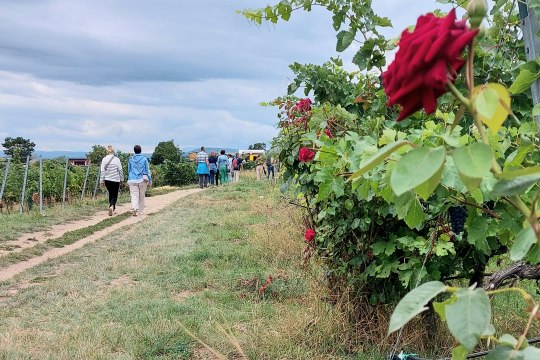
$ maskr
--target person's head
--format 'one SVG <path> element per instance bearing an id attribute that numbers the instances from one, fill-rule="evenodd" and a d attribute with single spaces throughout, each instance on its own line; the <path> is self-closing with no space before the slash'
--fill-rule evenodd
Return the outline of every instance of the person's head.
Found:
<path id="1" fill-rule="evenodd" d="M 221 150 L 220 153 L 222 155 L 226 154 L 225 153 L 225 150 Z"/>
<path id="2" fill-rule="evenodd" d="M 216 154 L 213 150 L 210 154 L 210 157 L 214 157 Z"/>
<path id="3" fill-rule="evenodd" d="M 141 146 L 139 145 L 135 145 L 134 148 L 134 153 L 136 154 L 140 154 L 141 152 Z"/>
<path id="4" fill-rule="evenodd" d="M 237 153 L 234 155 L 238 158 L 239 157 L 239 153 Z"/>
<path id="5" fill-rule="evenodd" d="M 107 148 L 107 152 L 108 154 L 112 154 L 114 153 L 114 149 L 112 145 L 108 145 Z"/>
<path id="6" fill-rule="evenodd" d="M 200 151 L 205 151 L 205 147 L 203 146 L 202 145 L 200 149 L 202 150 Z"/>

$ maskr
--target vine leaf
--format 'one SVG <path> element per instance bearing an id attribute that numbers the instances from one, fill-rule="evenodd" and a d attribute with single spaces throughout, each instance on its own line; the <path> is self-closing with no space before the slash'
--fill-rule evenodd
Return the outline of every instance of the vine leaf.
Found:
<path id="1" fill-rule="evenodd" d="M 533 346 L 529 346 L 522 350 L 516 350 L 513 348 L 506 345 L 499 345 L 492 351 L 487 355 L 486 360 L 536 360 L 540 358 L 540 349 Z"/>
<path id="2" fill-rule="evenodd" d="M 529 62 L 533 65 L 530 69 L 528 68 L 522 68 L 520 72 L 510 87 L 509 92 L 513 94 L 517 94 L 522 92 L 528 90 L 533 83 L 540 77 L 540 71 L 538 71 L 538 63 L 534 62 Z M 525 66 L 528 67 L 529 63 L 525 64 Z"/>
<path id="3" fill-rule="evenodd" d="M 447 287 L 444 283 L 437 281 L 433 281 L 422 284 L 405 295 L 400 301 L 396 307 L 391 317 L 388 331 L 388 335 L 400 329 L 409 321 L 417 315 L 428 309 L 426 305 L 428 302 L 439 294 L 445 291 Z"/>
<path id="4" fill-rule="evenodd" d="M 507 90 L 503 85 L 494 83 L 483 85 L 481 85 L 474 88 L 472 94 L 472 101 L 473 111 L 482 122 L 495 132 L 497 132 L 510 113 L 510 97 Z"/>
<path id="5" fill-rule="evenodd" d="M 398 197 L 408 191 L 420 186 L 433 177 L 444 168 L 446 154 L 446 150 L 444 146 L 435 147 L 435 148 L 425 146 L 412 150 L 401 158 L 392 172 L 390 180 L 391 187 Z"/>
<path id="6" fill-rule="evenodd" d="M 374 155 L 371 158 L 361 165 L 361 167 L 350 176 L 348 180 L 351 181 L 361 176 L 372 169 L 380 163 L 390 155 L 402 146 L 410 144 L 407 140 L 400 140 L 387 145 L 382 148 Z"/>
<path id="7" fill-rule="evenodd" d="M 355 33 L 351 31 L 346 30 L 342 30 L 337 34 L 337 38 L 336 51 L 338 52 L 342 52 L 344 51 L 350 46 L 354 39 L 355 35 Z"/>
<path id="8" fill-rule="evenodd" d="M 468 353 L 469 353 L 466 348 L 461 345 L 459 345 L 452 350 L 452 360 L 466 360 L 467 358 Z"/>
<path id="9" fill-rule="evenodd" d="M 494 196 L 506 196 L 519 195 L 531 186 L 537 183 L 540 179 L 540 173 L 536 174 L 526 175 L 509 179 L 502 179 L 496 182 L 491 193 L 493 197 Z"/>
<path id="10" fill-rule="evenodd" d="M 493 160 L 493 154 L 490 146 L 482 143 L 476 143 L 471 145 L 458 148 L 455 150 L 453 155 L 454 163 L 463 182 L 467 187 L 471 191 L 478 187 L 484 177 L 489 173 Z"/>
<path id="11" fill-rule="evenodd" d="M 440 168 L 430 179 L 414 188 L 415 192 L 424 200 L 428 201 L 427 200 L 440 183 L 441 181 L 442 175 L 444 171 L 444 166 L 441 166 Z"/>
<path id="12" fill-rule="evenodd" d="M 490 325 L 491 315 L 491 307 L 489 298 L 486 292 L 480 288 L 474 289 L 469 288 L 465 289 L 460 289 L 455 292 L 457 300 L 446 307 L 447 324 L 450 331 L 459 343 L 469 351 L 472 351 L 479 339 Z"/>
<path id="13" fill-rule="evenodd" d="M 534 231 L 531 226 L 528 226 L 519 232 L 515 240 L 510 252 L 510 256 L 512 261 L 517 261 L 523 259 L 527 254 L 530 249 L 536 242 L 536 236 Z"/>

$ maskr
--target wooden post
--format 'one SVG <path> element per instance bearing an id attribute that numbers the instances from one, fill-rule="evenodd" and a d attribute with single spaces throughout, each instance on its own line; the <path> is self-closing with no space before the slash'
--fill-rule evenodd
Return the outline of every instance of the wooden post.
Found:
<path id="1" fill-rule="evenodd" d="M 83 200 L 85 195 L 87 183 L 91 163 L 89 162 L 87 166 L 86 174 L 85 176 L 83 188 L 81 196 L 81 200 Z"/>

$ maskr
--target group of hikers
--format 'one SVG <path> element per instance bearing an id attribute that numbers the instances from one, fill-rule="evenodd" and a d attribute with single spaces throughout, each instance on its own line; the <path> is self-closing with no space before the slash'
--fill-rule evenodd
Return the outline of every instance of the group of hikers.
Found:
<path id="1" fill-rule="evenodd" d="M 225 154 L 225 150 L 221 150 L 218 156 L 214 151 L 207 155 L 204 145 L 197 154 L 196 159 L 197 164 L 196 173 L 198 177 L 200 188 L 239 181 L 240 173 L 244 168 L 244 159 L 237 154 Z M 141 145 L 134 145 L 134 154 L 128 159 L 128 184 L 131 200 L 131 211 L 133 216 L 144 214 L 146 189 L 152 185 L 152 178 L 148 158 L 141 154 Z M 107 145 L 107 154 L 102 160 L 100 171 L 100 185 L 106 187 L 109 197 L 108 215 L 111 216 L 116 213 L 116 206 L 120 185 L 124 179 L 123 169 L 119 158 L 114 155 L 114 149 L 112 145 Z M 274 178 L 274 163 L 270 157 L 266 160 L 266 170 L 263 165 L 263 160 L 259 156 L 256 169 L 257 180 L 262 180 L 264 174 L 269 178 Z"/>
<path id="2" fill-rule="evenodd" d="M 211 186 L 217 186 L 221 183 L 223 185 L 230 182 L 238 182 L 241 172 L 244 168 L 244 164 L 245 160 L 237 152 L 234 156 L 231 154 L 226 154 L 225 150 L 221 150 L 219 155 L 215 152 L 206 153 L 204 145 L 202 146 L 196 156 L 197 167 L 196 172 L 199 182 L 199 187 L 203 188 Z M 262 172 L 266 173 L 264 169 L 262 160 L 260 157 L 257 161 L 257 180 L 262 180 Z M 267 176 L 269 178 L 271 174 L 274 179 L 274 165 L 270 157 L 267 161 Z"/>

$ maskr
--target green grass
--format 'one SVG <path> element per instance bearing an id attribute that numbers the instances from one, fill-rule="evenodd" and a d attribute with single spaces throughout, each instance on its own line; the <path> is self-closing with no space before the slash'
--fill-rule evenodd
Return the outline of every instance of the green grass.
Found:
<path id="1" fill-rule="evenodd" d="M 81 219 L 92 215 L 99 211 L 106 209 L 108 202 L 105 195 L 101 194 L 94 200 L 90 199 L 81 200 L 77 200 L 70 204 L 66 204 L 63 210 L 59 204 L 52 207 L 45 206 L 42 214 L 39 213 L 39 206 L 33 206 L 31 210 L 22 214 L 17 212 L 0 214 L 0 243 L 17 239 L 20 236 L 25 233 L 47 230 L 54 225 Z M 149 188 L 147 192 L 147 196 L 154 196 L 163 194 L 180 189 L 176 187 L 161 187 L 157 188 Z M 119 203 L 125 203 L 129 202 L 129 190 L 123 190 L 120 194 Z"/>
<path id="2" fill-rule="evenodd" d="M 279 201 L 265 182 L 247 182 L 209 190 L 181 200 L 169 208 L 130 227 L 114 233 L 91 245 L 32 269 L 0 286 L 0 331 L 3 335 L 0 350 L 0 359 L 204 359 L 202 347 L 183 330 L 184 326 L 216 350 L 230 357 L 238 352 L 219 328 L 228 328 L 250 359 L 374 359 L 373 355 L 348 353 L 338 342 L 336 322 L 332 307 L 320 300 L 321 294 L 301 267 L 303 245 L 297 210 Z M 259 289 L 271 274 L 274 279 L 263 294 L 259 294 Z M 17 295 L 7 295 L 18 289 Z"/>
<path id="3" fill-rule="evenodd" d="M 113 217 L 110 217 L 96 224 L 86 227 L 64 233 L 63 235 L 57 238 L 51 239 L 27 249 L 21 251 L 8 254 L 4 256 L 0 257 L 0 268 L 22 261 L 24 261 L 43 254 L 47 250 L 53 248 L 57 248 L 72 244 L 79 240 L 91 235 L 98 231 L 120 222 L 132 216 L 131 213 L 127 212 Z"/>

